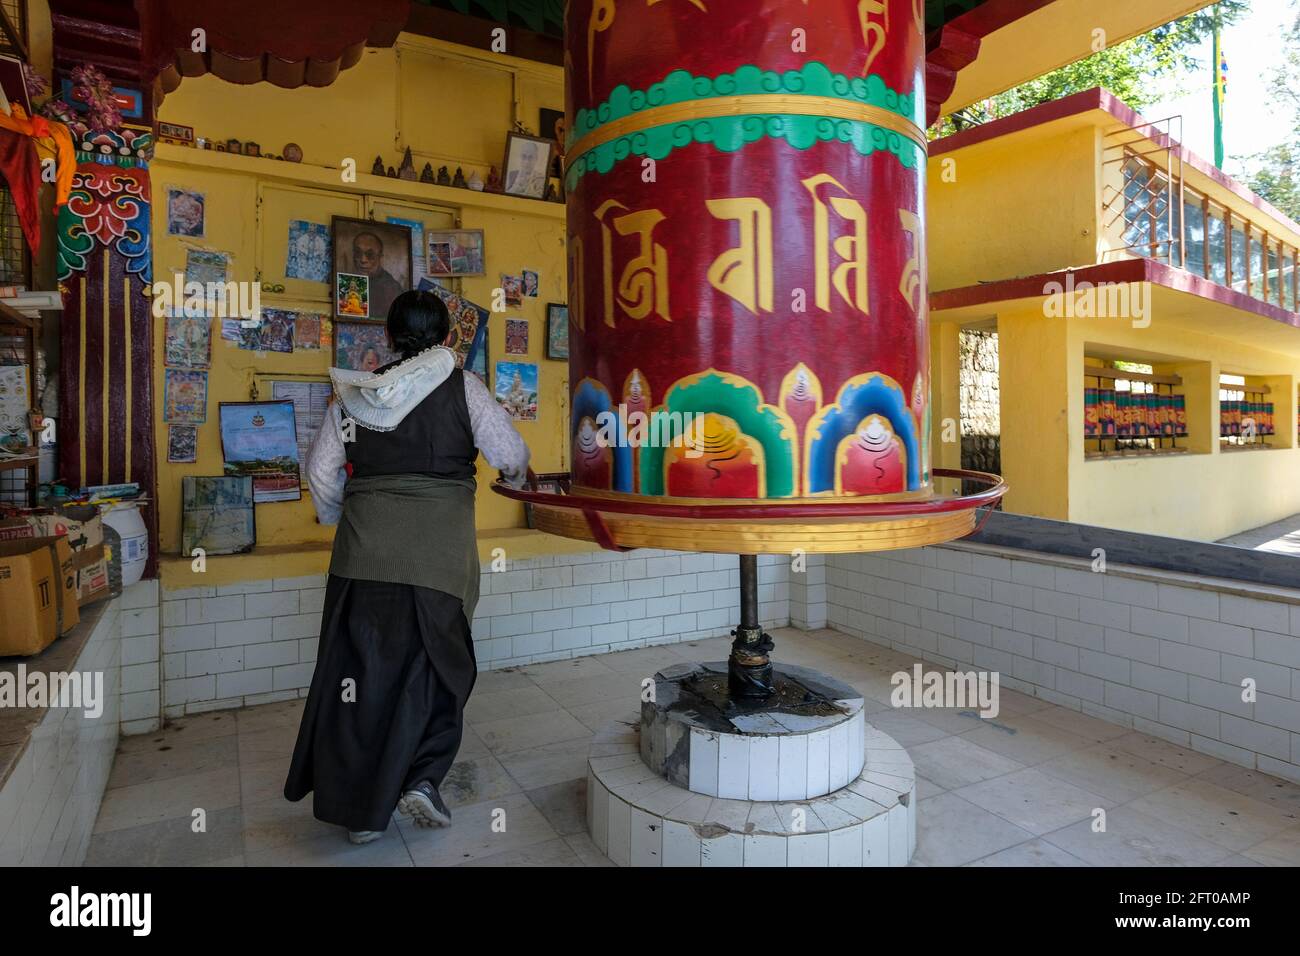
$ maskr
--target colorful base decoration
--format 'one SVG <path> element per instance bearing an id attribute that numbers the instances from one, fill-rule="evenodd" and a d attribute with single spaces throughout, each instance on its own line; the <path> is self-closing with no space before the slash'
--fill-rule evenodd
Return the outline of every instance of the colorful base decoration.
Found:
<path id="1" fill-rule="evenodd" d="M 801 0 L 571 0 L 566 7 L 566 82 L 570 114 L 565 149 L 567 195 L 571 498 L 618 504 L 584 509 L 532 500 L 537 527 L 621 547 L 645 545 L 755 553 L 760 550 L 896 547 L 945 539 L 970 531 L 974 503 L 936 512 L 930 462 L 931 425 L 925 248 L 924 5 L 920 0 L 881 0 L 818 6 L 816 38 L 806 35 L 809 7 Z M 782 507 L 866 504 L 850 515 L 841 508 L 813 541 L 807 520 L 775 530 Z M 718 525 L 709 524 L 709 507 L 742 509 Z M 918 502 L 910 514 L 875 506 Z M 662 508 L 681 502 L 695 509 L 688 514 Z"/>

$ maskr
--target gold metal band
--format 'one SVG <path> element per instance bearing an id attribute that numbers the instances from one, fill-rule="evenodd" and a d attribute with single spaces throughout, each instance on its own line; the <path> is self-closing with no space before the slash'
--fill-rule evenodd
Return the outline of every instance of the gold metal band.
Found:
<path id="1" fill-rule="evenodd" d="M 682 122 L 731 116 L 788 114 L 860 121 L 888 129 L 910 139 L 925 153 L 928 147 L 924 131 L 910 120 L 880 107 L 856 101 L 823 96 L 788 94 L 746 94 L 697 100 L 648 108 L 602 125 L 580 137 L 566 151 L 566 164 L 570 165 L 580 156 L 597 147 L 626 135 L 650 128 Z"/>
<path id="2" fill-rule="evenodd" d="M 978 516 L 973 506 L 970 510 L 875 520 L 855 518 L 810 519 L 722 520 L 664 518 L 606 512 L 601 515 L 615 543 L 623 547 L 648 547 L 691 552 L 789 554 L 798 548 L 814 553 L 860 552 L 919 547 L 953 540 L 973 531 Z M 589 541 L 595 538 L 582 513 L 575 509 L 533 505 L 534 527 L 549 534 Z"/>

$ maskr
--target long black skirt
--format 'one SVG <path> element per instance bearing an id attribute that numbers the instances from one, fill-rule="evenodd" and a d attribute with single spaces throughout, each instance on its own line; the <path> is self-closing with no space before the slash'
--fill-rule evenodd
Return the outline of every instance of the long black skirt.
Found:
<path id="1" fill-rule="evenodd" d="M 296 801 L 313 792 L 313 812 L 318 819 L 354 830 L 384 831 L 403 791 L 423 781 L 439 786 L 452 765 L 462 737 L 462 713 L 477 676 L 471 633 L 460 599 L 443 592 L 416 586 L 329 576 L 316 665 L 284 791 L 287 800 Z"/>

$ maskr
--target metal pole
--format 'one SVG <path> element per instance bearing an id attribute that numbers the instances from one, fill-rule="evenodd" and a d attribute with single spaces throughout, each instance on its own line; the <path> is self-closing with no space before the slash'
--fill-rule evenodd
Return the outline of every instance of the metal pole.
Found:
<path id="1" fill-rule="evenodd" d="M 764 632 L 758 620 L 757 573 L 757 558 L 753 555 L 739 555 L 740 583 L 740 624 L 732 633 L 734 639 L 728 663 L 728 682 L 732 698 L 763 699 L 773 694 L 772 668 L 770 657 L 774 644 L 770 636 Z"/>

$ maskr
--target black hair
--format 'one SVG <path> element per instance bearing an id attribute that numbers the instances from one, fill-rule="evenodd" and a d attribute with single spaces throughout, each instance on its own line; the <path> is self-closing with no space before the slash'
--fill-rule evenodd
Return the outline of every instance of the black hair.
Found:
<path id="1" fill-rule="evenodd" d="M 450 320 L 448 309 L 440 297 L 428 291 L 409 290 L 397 296 L 390 307 L 387 318 L 387 328 L 393 347 L 405 359 L 434 346 L 443 344 L 449 332 Z"/>

